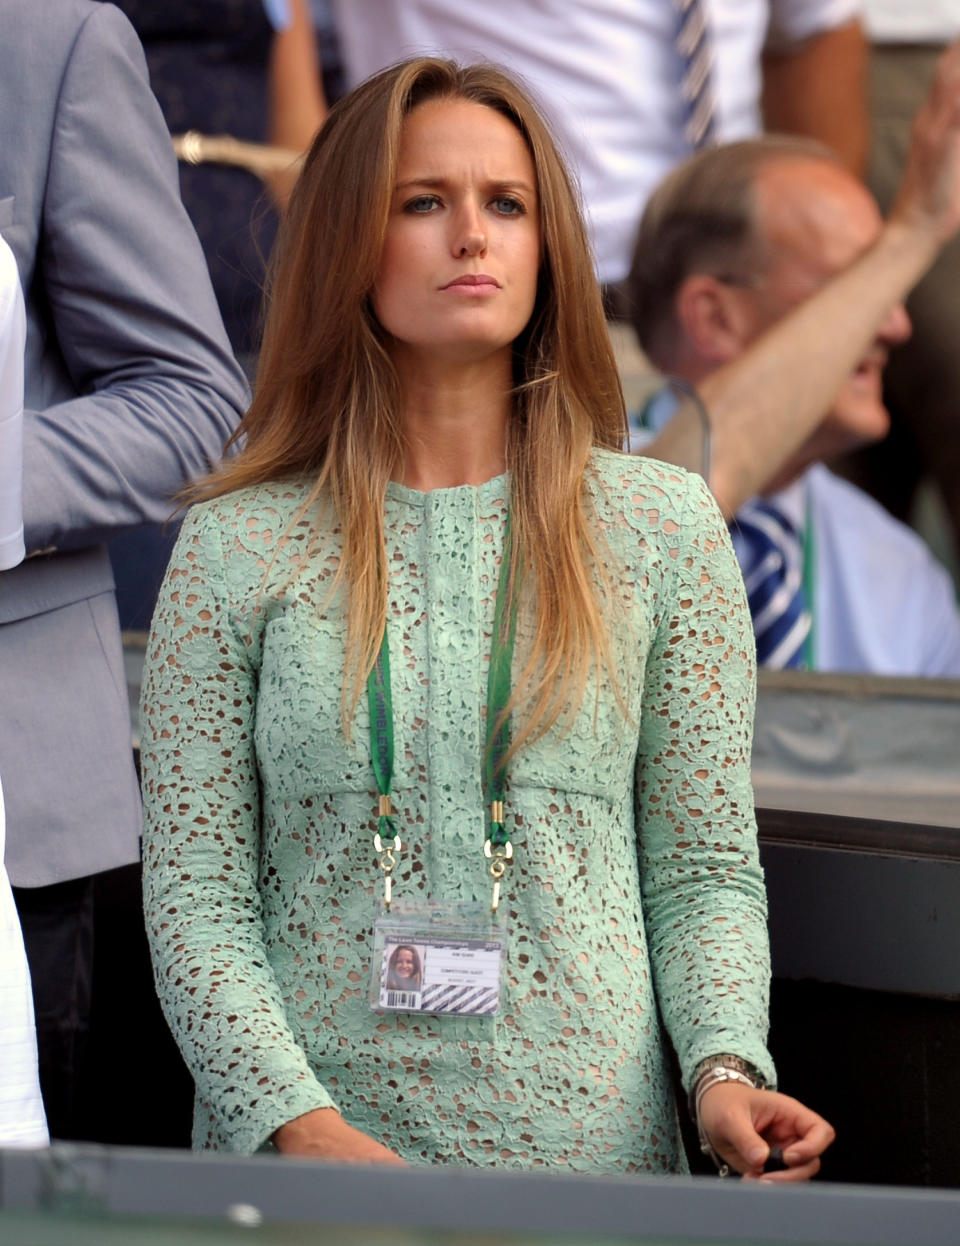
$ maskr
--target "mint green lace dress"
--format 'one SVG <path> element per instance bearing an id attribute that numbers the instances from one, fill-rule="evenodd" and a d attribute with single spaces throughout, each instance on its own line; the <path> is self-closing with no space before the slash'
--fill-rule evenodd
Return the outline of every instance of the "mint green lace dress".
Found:
<path id="1" fill-rule="evenodd" d="M 248 1153 L 264 1146 L 279 1125 L 313 1108 L 336 1105 L 348 1121 L 412 1160 L 592 1171 L 670 1171 L 683 1167 L 658 1005 L 686 1078 L 700 1059 L 719 1051 L 737 1053 L 774 1076 L 765 1048 L 768 962 L 763 881 L 757 857 L 749 772 L 755 649 L 740 577 L 719 512 L 699 478 L 651 461 L 596 451 L 586 478 L 594 520 L 609 548 L 611 576 L 606 600 L 627 719 L 609 686 L 591 683 L 574 720 L 521 751 L 508 774 L 507 819 L 516 855 L 505 885 L 512 935 L 501 1014 L 491 1019 L 372 1013 L 367 1002 L 374 897 L 383 889 L 372 844 L 376 800 L 364 697 L 348 742 L 340 726 L 345 601 L 329 593 L 339 557 L 336 532 L 309 546 L 318 516 L 297 517 L 307 490 L 295 482 L 234 493 L 190 511 L 167 575 L 149 644 L 142 703 L 146 906 L 160 999 L 196 1081 L 195 1145 Z M 397 759 L 394 796 L 403 843 L 395 895 L 488 900 L 481 771 L 488 657 L 510 481 L 503 476 L 483 485 L 421 493 L 391 484 L 386 501 L 390 636 Z M 528 621 L 520 615 L 515 666 L 529 641 Z"/>

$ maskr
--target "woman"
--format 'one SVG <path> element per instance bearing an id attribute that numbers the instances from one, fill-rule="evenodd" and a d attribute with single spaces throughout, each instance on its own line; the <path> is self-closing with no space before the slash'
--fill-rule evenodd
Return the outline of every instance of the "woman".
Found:
<path id="1" fill-rule="evenodd" d="M 387 990 L 414 991 L 421 989 L 422 971 L 419 956 L 415 947 L 405 944 L 395 946 L 389 958 L 387 968 Z"/>
<path id="2" fill-rule="evenodd" d="M 335 107 L 309 156 L 284 227 L 256 397 L 242 428 L 243 450 L 199 489 L 160 598 L 145 676 L 146 900 L 161 998 L 198 1084 L 195 1143 L 245 1152 L 273 1143 L 281 1152 L 375 1162 L 427 1160 L 594 1170 L 683 1168 L 658 1002 L 706 1137 L 724 1163 L 758 1176 L 772 1142 L 784 1147 L 785 1179 L 811 1175 L 830 1126 L 790 1099 L 756 1087 L 774 1076 L 765 1046 L 768 952 L 748 774 L 754 652 L 749 620 L 724 525 L 702 482 L 678 469 L 622 456 L 624 409 L 575 196 L 543 123 L 518 87 L 494 69 L 416 59 L 374 77 Z M 452 969 L 448 992 L 486 996 L 450 1015 L 383 1011 L 371 970 L 389 922 L 407 921 L 403 904 L 441 931 L 429 962 L 468 956 L 482 989 L 470 993 Z"/>

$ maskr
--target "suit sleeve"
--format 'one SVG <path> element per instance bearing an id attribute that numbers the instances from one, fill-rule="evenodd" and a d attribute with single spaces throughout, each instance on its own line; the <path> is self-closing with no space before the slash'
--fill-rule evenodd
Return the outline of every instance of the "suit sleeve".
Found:
<path id="1" fill-rule="evenodd" d="M 81 547 L 96 543 L 124 528 L 169 517 L 175 491 L 216 461 L 246 402 L 246 385 L 226 339 L 200 246 L 179 197 L 175 159 L 160 110 L 150 90 L 142 49 L 127 19 L 110 4 L 96 5 L 79 30 L 61 82 L 51 144 L 39 244 L 35 297 L 43 299 L 52 341 L 46 349 L 58 350 L 78 397 L 25 412 L 24 507 L 28 549 Z"/>

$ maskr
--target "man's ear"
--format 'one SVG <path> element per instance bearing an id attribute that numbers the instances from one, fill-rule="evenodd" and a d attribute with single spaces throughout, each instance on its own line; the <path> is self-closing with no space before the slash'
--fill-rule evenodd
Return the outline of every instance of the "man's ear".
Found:
<path id="1" fill-rule="evenodd" d="M 683 281 L 675 296 L 674 313 L 684 346 L 711 369 L 719 366 L 740 355 L 748 342 L 750 329 L 748 309 L 744 301 L 744 291 L 707 274 L 692 274 Z"/>

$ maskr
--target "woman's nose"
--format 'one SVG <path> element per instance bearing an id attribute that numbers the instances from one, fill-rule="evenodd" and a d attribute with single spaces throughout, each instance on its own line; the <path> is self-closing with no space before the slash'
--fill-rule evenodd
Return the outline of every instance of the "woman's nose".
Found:
<path id="1" fill-rule="evenodd" d="M 481 214 L 477 207 L 472 205 L 465 205 L 457 215 L 453 251 L 458 257 L 484 254 L 487 246 L 487 238 Z"/>

